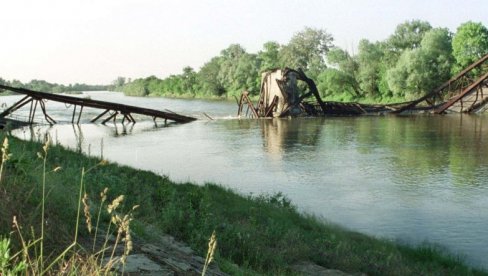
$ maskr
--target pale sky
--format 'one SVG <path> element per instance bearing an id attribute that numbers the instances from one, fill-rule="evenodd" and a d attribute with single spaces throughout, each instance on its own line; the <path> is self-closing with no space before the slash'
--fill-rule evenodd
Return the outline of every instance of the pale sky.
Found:
<path id="1" fill-rule="evenodd" d="M 120 0 L 4 0 L 0 4 L 0 77 L 10 80 L 17 79 L 26 82 L 32 79 L 40 79 L 65 84 L 72 83 L 109 84 L 118 76 L 134 78 L 151 76 L 165 77 L 171 74 L 179 74 L 184 66 L 191 66 L 197 70 L 208 60 L 233 43 L 239 43 L 249 52 L 256 52 L 262 49 L 263 44 L 268 41 L 287 43 L 294 34 L 306 26 L 325 30 L 333 35 L 336 45 L 351 51 L 356 47 L 360 39 L 365 38 L 373 41 L 385 39 L 392 33 L 397 25 L 407 20 L 418 19 L 429 21 L 434 27 L 448 27 L 453 33 L 460 24 L 469 20 L 482 23 L 488 27 L 488 0 L 411 0 L 405 1 L 383 0 L 243 0 L 198 0 L 192 1 Z"/>

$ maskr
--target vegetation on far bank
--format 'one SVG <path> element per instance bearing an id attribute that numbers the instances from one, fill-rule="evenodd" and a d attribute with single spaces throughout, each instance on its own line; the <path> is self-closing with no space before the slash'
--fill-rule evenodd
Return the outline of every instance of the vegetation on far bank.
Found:
<path id="1" fill-rule="evenodd" d="M 51 83 L 44 80 L 31 80 L 30 82 L 24 83 L 18 80 L 5 80 L 0 77 L 0 84 L 14 87 L 19 88 L 23 88 L 38 91 L 50 93 L 79 93 L 85 91 L 105 91 L 111 89 L 109 85 L 98 85 L 82 84 L 78 83 L 66 85 L 55 83 Z"/>
<path id="2" fill-rule="evenodd" d="M 16 80 L 5 80 L 0 77 L 0 84 L 52 93 L 111 90 L 118 91 L 130 96 L 157 96 L 185 98 L 232 99 L 246 89 L 252 97 L 256 97 L 260 89 L 261 73 L 269 69 L 288 67 L 296 69 L 302 68 L 307 75 L 314 80 L 323 99 L 334 101 L 357 101 L 365 103 L 384 103 L 401 102 L 421 97 L 460 71 L 465 67 L 488 53 L 488 28 L 481 23 L 468 21 L 460 25 L 454 34 L 446 28 L 431 26 L 429 22 L 418 20 L 411 20 L 399 24 L 391 35 L 383 41 L 360 40 L 356 50 L 348 51 L 335 46 L 333 36 L 323 29 L 306 28 L 294 34 L 288 43 L 282 44 L 272 41 L 265 42 L 262 49 L 256 53 L 249 53 L 240 44 L 233 44 L 221 51 L 218 56 L 213 57 L 197 70 L 187 65 L 180 74 L 174 74 L 164 78 L 153 76 L 135 79 L 119 77 L 110 85 L 101 85 L 73 84 L 67 85 L 52 83 L 42 80 L 32 80 L 26 84 Z"/>
<path id="3" fill-rule="evenodd" d="M 468 268 L 458 259 L 441 254 L 439 250 L 428 248 L 411 248 L 346 230 L 308 215 L 300 214 L 290 201 L 282 195 L 243 196 L 214 184 L 197 185 L 190 183 L 175 183 L 166 177 L 116 164 L 106 164 L 97 158 L 87 157 L 54 144 L 44 151 L 42 143 L 22 141 L 9 136 L 9 154 L 2 163 L 0 187 L 0 235 L 11 239 L 11 252 L 16 253 L 22 246 L 17 233 L 11 226 L 14 215 L 26 240 L 43 235 L 45 258 L 51 260 L 71 244 L 79 221 L 78 241 L 87 240 L 89 236 L 85 219 L 79 220 L 80 186 L 87 195 L 86 202 L 94 219 L 100 202 L 100 191 L 106 191 L 106 202 L 112 202 L 120 195 L 126 195 L 123 203 L 119 208 L 123 213 L 134 212 L 130 228 L 134 238 L 150 240 L 156 230 L 170 234 L 185 242 L 204 256 L 207 249 L 208 239 L 215 229 L 218 244 L 215 260 L 223 270 L 232 274 L 291 274 L 293 264 L 305 261 L 351 273 L 360 272 L 372 275 L 488 275 L 484 272 Z M 62 257 L 68 259 L 74 255 L 84 254 L 91 251 L 78 245 Z M 100 225 L 107 225 L 112 218 L 106 214 L 101 216 Z M 22 253 L 8 262 L 21 259 Z M 134 211 L 134 205 L 141 205 Z"/>
<path id="4" fill-rule="evenodd" d="M 232 98 L 239 95 L 245 89 L 252 95 L 259 93 L 261 73 L 266 70 L 279 67 L 302 68 L 309 77 L 315 80 L 322 97 L 327 100 L 373 102 L 400 102 L 413 99 L 424 95 L 476 60 L 488 53 L 488 29 L 482 23 L 468 22 L 460 25 L 455 33 L 451 33 L 447 28 L 433 27 L 427 21 L 413 20 L 399 24 L 393 34 L 383 41 L 374 42 L 364 39 L 358 42 L 357 53 L 352 53 L 333 45 L 333 36 L 324 30 L 308 28 L 295 34 L 287 44 L 280 44 L 274 41 L 266 42 L 258 53 L 248 53 L 240 44 L 233 44 L 221 51 L 220 55 L 212 58 L 197 71 L 190 67 L 183 68 L 183 72 L 161 79 L 155 76 L 131 80 L 121 77 L 114 81 L 114 89 L 135 96 L 156 96 L 218 98 Z"/>

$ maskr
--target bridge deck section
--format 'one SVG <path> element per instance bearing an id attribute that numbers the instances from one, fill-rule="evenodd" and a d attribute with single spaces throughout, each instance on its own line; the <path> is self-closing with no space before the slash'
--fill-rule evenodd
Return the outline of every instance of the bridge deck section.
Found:
<path id="1" fill-rule="evenodd" d="M 29 123 L 33 123 L 34 116 L 38 103 L 47 121 L 52 124 L 57 122 L 48 115 L 45 107 L 44 100 L 48 100 L 67 104 L 74 105 L 72 122 L 74 123 L 75 121 L 76 108 L 79 107 L 77 123 L 79 123 L 82 111 L 84 107 L 89 107 L 104 110 L 101 114 L 92 119 L 91 122 L 95 122 L 100 119 L 105 115 L 109 115 L 101 122 L 104 123 L 115 118 L 120 113 L 123 117 L 123 121 L 127 119 L 130 122 L 135 123 L 135 121 L 131 114 L 138 114 L 152 117 L 153 119 L 160 118 L 165 120 L 171 120 L 178 123 L 187 123 L 196 120 L 196 118 L 186 116 L 171 112 L 167 112 L 123 104 L 109 102 L 63 95 L 30 90 L 28 89 L 0 85 L 0 90 L 6 90 L 25 95 L 27 95 L 12 106 L 8 108 L 0 114 L 0 117 L 4 117 L 11 114 L 15 111 L 29 103 L 31 104 L 29 118 Z"/>

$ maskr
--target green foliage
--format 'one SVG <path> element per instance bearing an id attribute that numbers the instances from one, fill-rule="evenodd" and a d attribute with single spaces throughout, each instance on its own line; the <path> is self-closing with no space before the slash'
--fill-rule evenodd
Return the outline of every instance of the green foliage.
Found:
<path id="1" fill-rule="evenodd" d="M 129 83 L 123 87 L 123 91 L 126 95 L 135 96 L 147 96 L 149 91 L 147 87 L 147 83 L 148 82 L 143 79 L 137 79 L 130 83 Z M 152 77 L 147 78 L 150 80 L 151 78 Z"/>
<path id="2" fill-rule="evenodd" d="M 389 85 L 395 96 L 400 97 L 404 97 L 407 99 L 413 99 L 424 95 L 446 80 L 449 79 L 452 61 L 451 51 L 451 36 L 447 29 L 433 29 L 427 32 L 421 42 L 420 47 L 404 51 L 401 56 L 395 67 L 388 71 L 387 76 Z"/>
<path id="3" fill-rule="evenodd" d="M 456 72 L 479 58 L 488 52 L 488 30 L 480 23 L 467 22 L 461 25 L 454 37 L 446 28 L 433 28 L 427 21 L 411 20 L 398 25 L 392 35 L 383 41 L 372 42 L 364 39 L 359 42 L 357 54 L 353 55 L 333 45 L 333 37 L 323 29 L 305 28 L 293 36 L 288 43 L 282 44 L 272 41 L 266 42 L 257 54 L 249 53 L 239 44 L 232 44 L 197 70 L 188 67 L 184 68 L 182 74 L 171 75 L 163 79 L 152 77 L 136 80 L 131 82 L 119 77 L 114 83 L 118 91 L 123 91 L 128 95 L 148 95 L 186 97 L 231 98 L 246 90 L 252 95 L 257 95 L 260 89 L 261 73 L 267 70 L 283 67 L 287 67 L 295 69 L 302 68 L 307 75 L 317 83 L 320 94 L 328 100 L 376 102 L 380 101 L 384 103 L 409 100 L 424 95 L 449 78 L 452 72 Z"/>
<path id="4" fill-rule="evenodd" d="M 233 91 L 233 96 L 239 96 L 243 90 L 247 90 L 252 95 L 257 95 L 259 92 L 260 79 L 255 78 L 259 75 L 259 61 L 256 55 L 246 53 L 241 56 L 238 62 L 238 65 L 235 72 L 233 88 L 231 91 Z"/>
<path id="5" fill-rule="evenodd" d="M 27 265 L 25 261 L 19 261 L 13 262 L 12 257 L 10 251 L 10 239 L 0 237 L 0 275 L 10 276 L 19 275 L 27 273 Z"/>
<path id="6" fill-rule="evenodd" d="M 319 89 L 325 98 L 343 100 L 362 100 L 368 102 L 378 101 L 385 102 L 393 100 L 410 100 L 425 94 L 450 77 L 450 71 L 453 61 L 451 43 L 451 35 L 447 29 L 433 29 L 428 22 L 417 20 L 411 20 L 398 25 L 394 33 L 387 40 L 373 43 L 367 40 L 361 40 L 358 46 L 358 52 L 357 56 L 351 56 L 343 50 L 336 48 L 329 51 L 327 58 L 329 64 L 335 66 L 337 70 L 325 70 L 317 79 Z"/>
<path id="7" fill-rule="evenodd" d="M 297 33 L 293 36 L 288 44 L 283 46 L 279 55 L 280 61 L 280 65 L 284 67 L 296 68 L 301 68 L 312 79 L 316 78 L 322 71 L 326 69 L 326 55 L 333 46 L 333 37 L 323 29 L 315 29 L 307 27 L 302 31 Z"/>
<path id="8" fill-rule="evenodd" d="M 280 49 L 281 45 L 276 42 L 272 41 L 268 42 L 266 42 L 263 46 L 263 50 L 258 53 L 258 58 L 260 62 L 260 72 L 261 72 L 272 69 L 279 68 L 279 57 Z"/>
<path id="9" fill-rule="evenodd" d="M 357 97 L 361 95 L 361 94 L 357 80 L 358 63 L 355 57 L 351 57 L 347 52 L 339 48 L 332 48 L 326 57 L 329 63 L 339 68 L 340 72 L 329 71 L 328 76 L 333 78 L 328 78 L 328 86 L 329 94 L 339 95 L 344 93 L 353 95 Z M 339 90 L 335 90 L 334 86 L 342 88 Z M 338 81 L 338 83 L 334 84 L 335 81 Z M 334 72 L 334 74 L 330 74 L 330 72 Z M 322 82 L 322 87 L 324 84 Z"/>
<path id="10" fill-rule="evenodd" d="M 115 88 L 124 86 L 126 82 L 126 78 L 124 77 L 118 77 L 117 79 L 112 82 L 114 83 L 112 83 Z"/>
<path id="11" fill-rule="evenodd" d="M 398 25 L 395 30 L 395 31 L 384 43 L 385 52 L 386 56 L 386 61 L 389 66 L 394 65 L 403 51 L 414 49 L 419 47 L 425 33 L 432 28 L 429 22 L 418 20 L 411 20 Z"/>
<path id="12" fill-rule="evenodd" d="M 209 62 L 205 63 L 197 74 L 197 80 L 199 84 L 199 89 L 203 95 L 219 96 L 217 97 L 225 96 L 226 91 L 223 85 L 219 79 L 219 74 L 221 66 L 221 57 L 213 57 Z"/>
<path id="13" fill-rule="evenodd" d="M 456 61 L 456 65 L 454 69 L 455 72 L 459 72 L 465 67 L 479 59 L 488 53 L 488 29 L 481 23 L 477 23 L 469 21 L 462 24 L 457 28 L 457 31 L 452 41 L 453 55 Z"/>
<path id="14" fill-rule="evenodd" d="M 340 101 L 353 99 L 356 94 L 354 86 L 354 80 L 352 76 L 347 74 L 340 70 L 331 68 L 328 68 L 319 75 L 317 79 L 317 87 L 322 97 L 329 100 L 336 100 Z"/>
<path id="15" fill-rule="evenodd" d="M 239 44 L 233 44 L 221 52 L 220 67 L 218 78 L 223 85 L 226 92 L 227 90 L 227 96 L 238 96 L 243 90 L 247 90 L 253 94 L 257 94 L 258 86 L 255 76 L 259 74 L 259 66 L 257 56 L 253 54 L 248 54 Z"/>
<path id="16" fill-rule="evenodd" d="M 195 89 L 196 81 L 197 77 L 195 72 L 193 68 L 189 66 L 183 68 L 183 72 L 181 76 L 182 80 L 182 90 L 185 92 L 190 93 L 194 91 Z"/>
<path id="17" fill-rule="evenodd" d="M 236 82 L 235 78 L 238 65 L 239 67 L 239 62 L 242 56 L 246 55 L 246 51 L 238 44 L 232 44 L 227 48 L 221 51 L 220 68 L 218 78 L 220 82 L 224 84 L 225 91 L 230 91 L 237 88 L 235 86 Z"/>
<path id="18" fill-rule="evenodd" d="M 354 76 L 358 69 L 358 64 L 355 58 L 350 56 L 349 53 L 339 48 L 334 48 L 329 51 L 329 52 L 327 56 L 327 61 L 331 64 L 335 65 L 342 71 L 347 72 Z"/>
<path id="19" fill-rule="evenodd" d="M 54 83 L 50 83 L 44 80 L 38 80 L 34 79 L 27 83 L 23 83 L 18 80 L 14 80 L 8 81 L 0 78 L 0 83 L 5 85 L 19 88 L 23 88 L 38 91 L 52 93 L 67 93 L 72 92 L 95 91 L 101 91 L 108 90 L 112 87 L 108 85 L 94 85 L 82 84 L 78 83 L 66 85 Z"/>
<path id="20" fill-rule="evenodd" d="M 372 43 L 367 40 L 362 39 L 359 43 L 358 50 L 358 70 L 357 77 L 359 84 L 360 88 L 364 93 L 365 96 L 370 97 L 377 97 L 381 95 L 380 88 L 381 76 L 382 68 L 384 68 L 382 61 L 384 54 L 380 47 L 379 43 Z"/>

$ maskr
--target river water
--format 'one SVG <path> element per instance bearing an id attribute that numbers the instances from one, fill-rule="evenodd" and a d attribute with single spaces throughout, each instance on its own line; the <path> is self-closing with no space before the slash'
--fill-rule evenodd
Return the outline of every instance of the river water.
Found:
<path id="1" fill-rule="evenodd" d="M 412 244 L 432 243 L 453 254 L 461 255 L 471 265 L 488 268 L 488 146 L 488 116 L 451 115 L 447 116 L 375 117 L 278 119 L 251 120 L 235 118 L 236 104 L 227 102 L 126 97 L 119 93 L 107 92 L 87 92 L 82 96 L 163 110 L 167 109 L 201 119 L 188 124 L 165 126 L 162 122 L 145 119 L 133 125 L 125 125 L 109 123 L 105 126 L 87 122 L 101 111 L 85 109 L 80 126 L 60 123 L 52 127 L 44 125 L 16 130 L 14 134 L 23 139 L 38 139 L 46 132 L 50 132 L 54 142 L 120 163 L 166 175 L 177 181 L 192 181 L 198 183 L 215 182 L 244 194 L 256 194 L 281 192 L 291 199 L 302 211 L 314 214 L 326 220 L 363 233 Z M 61 122 L 71 122 L 72 108 L 49 101 L 46 105 L 50 116 Z M 19 96 L 0 97 L 0 102 L 11 103 Z M 25 108 L 16 113 L 26 117 L 29 109 Z M 215 119 L 209 121 L 203 112 Z"/>

